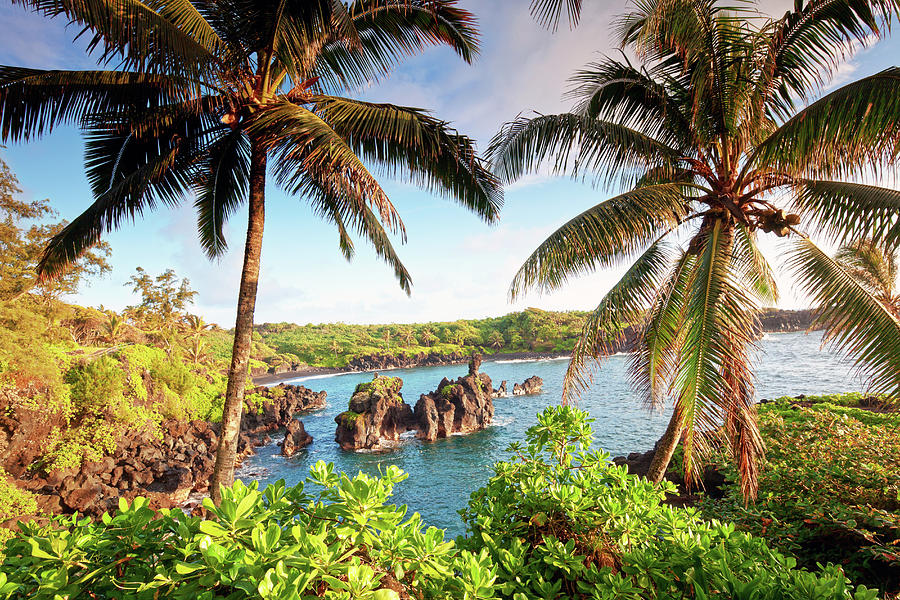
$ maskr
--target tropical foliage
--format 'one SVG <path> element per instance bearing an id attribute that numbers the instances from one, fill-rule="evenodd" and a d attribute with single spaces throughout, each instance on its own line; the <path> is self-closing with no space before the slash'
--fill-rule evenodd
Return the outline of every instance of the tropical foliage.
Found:
<path id="1" fill-rule="evenodd" d="M 900 153 L 900 68 L 891 68 L 824 94 L 841 60 L 885 34 L 900 5 L 895 1 L 816 0 L 798 3 L 780 18 L 764 18 L 751 5 L 732 6 L 712 0 L 642 0 L 616 23 L 617 41 L 641 62 L 605 57 L 572 76 L 572 112 L 516 118 L 496 135 L 488 152 L 496 171 L 507 183 L 539 168 L 624 188 L 622 192 L 577 216 L 549 236 L 524 263 L 511 285 L 513 298 L 533 287 L 553 291 L 575 276 L 626 263 L 631 266 L 587 320 L 566 377 L 565 399 L 572 400 L 590 383 L 593 366 L 611 351 L 605 335 L 616 322 L 641 322 L 639 347 L 629 363 L 634 384 L 646 403 L 654 407 L 673 399 L 674 415 L 651 468 L 650 477 L 660 479 L 680 438 L 685 440 L 684 466 L 689 482 L 710 450 L 711 433 L 724 421 L 732 454 L 740 469 L 745 498 L 756 495 L 758 461 L 763 449 L 753 406 L 754 388 L 750 363 L 754 308 L 774 302 L 778 295 L 772 270 L 758 243 L 761 233 L 784 239 L 782 252 L 799 291 L 811 298 L 832 343 L 849 352 L 877 391 L 900 392 L 900 322 L 887 305 L 805 233 L 818 232 L 829 242 L 843 244 L 866 238 L 887 249 L 900 245 L 900 191 L 850 181 L 892 168 Z M 559 8 L 563 2 L 539 3 Z"/>
<path id="2" fill-rule="evenodd" d="M 499 317 L 472 320 L 403 324 L 361 325 L 339 323 L 298 325 L 287 323 L 267 323 L 256 326 L 261 342 L 274 350 L 275 354 L 268 356 L 260 354 L 259 358 L 271 364 L 289 363 L 293 361 L 322 366 L 343 366 L 355 357 L 370 355 L 403 355 L 463 353 L 467 355 L 475 351 L 485 353 L 532 352 L 571 352 L 587 314 L 581 311 L 557 312 L 529 309 Z"/>
<path id="3" fill-rule="evenodd" d="M 389 176 L 403 174 L 412 182 L 454 200 L 490 222 L 497 217 L 502 195 L 494 177 L 480 164 L 473 142 L 424 110 L 346 98 L 346 93 L 384 77 L 402 59 L 432 46 L 445 45 L 469 62 L 479 50 L 473 16 L 450 0 L 358 0 L 348 3 L 329 0 L 264 2 L 180 0 L 174 2 L 70 0 L 20 0 L 47 17 L 64 16 L 89 38 L 88 48 L 102 66 L 115 64 L 116 70 L 66 71 L 0 66 L 0 142 L 31 140 L 69 123 L 80 125 L 86 136 L 86 168 L 95 202 L 53 239 L 38 266 L 42 277 L 54 277 L 100 240 L 102 234 L 149 210 L 178 204 L 193 194 L 200 244 L 211 258 L 226 251 L 225 222 L 246 202 L 249 218 L 223 427 L 212 488 L 217 497 L 219 482 L 231 482 L 250 347 L 264 225 L 267 170 L 286 193 L 308 200 L 312 213 L 337 228 L 340 250 L 349 259 L 354 253 L 352 230 L 371 243 L 377 254 L 390 265 L 401 286 L 409 292 L 411 278 L 395 252 L 388 231 L 406 237 L 399 214 L 367 165 L 373 165 Z"/>
<path id="4" fill-rule="evenodd" d="M 887 406 L 879 399 L 859 393 L 834 396 L 777 399 L 760 407 L 760 427 L 768 446 L 765 459 L 760 466 L 760 494 L 756 503 L 746 507 L 736 484 L 737 474 L 721 456 L 717 462 L 732 480 L 723 499 L 705 499 L 699 506 L 704 515 L 734 523 L 740 529 L 766 538 L 771 545 L 798 558 L 801 565 L 812 568 L 818 563 L 831 562 L 842 565 L 854 581 L 894 591 L 900 590 L 900 438 L 897 434 L 900 412 L 886 411 Z"/>
<path id="5" fill-rule="evenodd" d="M 830 600 L 875 600 L 877 591 L 851 587 L 840 568 L 831 564 L 814 572 L 797 569 L 793 560 L 769 548 L 764 541 L 736 531 L 732 526 L 701 520 L 695 511 L 662 505 L 668 484 L 657 486 L 608 464 L 606 454 L 589 450 L 590 428 L 586 414 L 566 406 L 547 409 L 527 435 L 527 446 L 514 446 L 512 461 L 498 463 L 490 483 L 474 493 L 465 512 L 469 536 L 446 542 L 440 529 L 426 528 L 418 514 L 407 515 L 406 508 L 387 504 L 394 486 L 407 476 L 391 466 L 378 478 L 360 474 L 352 478 L 319 461 L 305 482 L 288 489 L 281 481 L 262 490 L 238 482 L 225 490 L 219 507 L 206 500 L 207 517 L 187 516 L 179 509 L 155 515 L 142 499 L 121 503 L 118 513 L 95 523 L 75 517 L 58 518 L 48 525 L 27 524 L 7 545 L 0 569 L 0 597 L 48 599 L 89 595 L 100 598 L 256 598 L 273 599 L 316 598 L 387 600 L 414 598 L 475 600 L 493 598 L 621 599 L 705 597 Z"/>

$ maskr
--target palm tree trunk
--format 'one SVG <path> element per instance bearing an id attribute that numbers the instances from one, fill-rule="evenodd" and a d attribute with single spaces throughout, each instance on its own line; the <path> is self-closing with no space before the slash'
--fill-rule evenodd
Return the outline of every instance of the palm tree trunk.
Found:
<path id="1" fill-rule="evenodd" d="M 664 477 L 682 435 L 684 428 L 684 424 L 677 406 L 665 432 L 656 445 L 656 450 L 646 475 L 647 479 L 654 482 L 660 482 Z"/>
<path id="2" fill-rule="evenodd" d="M 252 142 L 249 189 L 249 218 L 241 281 L 239 291 L 232 359 L 229 370 L 221 428 L 214 469 L 209 488 L 212 499 L 218 505 L 221 500 L 220 485 L 232 485 L 234 471 L 251 347 L 251 339 L 258 283 L 265 214 L 265 184 L 267 155 L 258 142 Z"/>

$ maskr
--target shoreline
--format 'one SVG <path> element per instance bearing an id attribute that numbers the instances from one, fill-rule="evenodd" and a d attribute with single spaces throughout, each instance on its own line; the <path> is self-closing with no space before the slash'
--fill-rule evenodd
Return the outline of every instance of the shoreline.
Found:
<path id="1" fill-rule="evenodd" d="M 349 366 L 339 367 L 330 367 L 310 366 L 277 374 L 269 373 L 252 377 L 253 385 L 268 386 L 304 378 L 352 373 L 361 373 L 384 372 L 401 369 L 413 368 L 429 366 L 447 366 L 465 364 L 470 356 L 466 355 L 463 359 L 447 359 L 437 363 L 417 363 L 391 367 L 363 369 L 357 369 Z M 482 354 L 484 363 L 507 361 L 535 361 L 560 359 L 571 356 L 571 352 L 544 352 L 525 351 L 519 352 Z M 761 331 L 761 335 L 774 334 L 809 332 L 807 328 L 785 329 L 768 328 Z M 425 355 L 431 358 L 435 355 Z"/>
<path id="2" fill-rule="evenodd" d="M 277 374 L 269 373 L 257 376 L 252 376 L 253 384 L 259 386 L 266 386 L 291 381 L 296 379 L 341 374 L 383 372 L 395 370 L 428 366 L 449 366 L 463 364 L 468 360 L 468 356 L 463 360 L 450 360 L 437 364 L 419 364 L 377 369 L 355 369 L 348 366 L 342 367 L 323 367 L 311 366 Z M 509 353 L 498 353 L 490 355 L 483 355 L 484 363 L 493 362 L 521 360 L 526 361 L 552 360 L 570 357 L 571 352 L 513 352 Z"/>

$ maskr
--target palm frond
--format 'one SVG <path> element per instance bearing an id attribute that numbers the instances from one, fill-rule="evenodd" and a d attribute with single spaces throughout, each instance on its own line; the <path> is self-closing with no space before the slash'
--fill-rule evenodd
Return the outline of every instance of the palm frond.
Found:
<path id="1" fill-rule="evenodd" d="M 222 48 L 222 40 L 189 0 L 149 0 L 145 2 L 138 0 L 13 0 L 13 3 L 28 7 L 49 17 L 63 16 L 71 22 L 83 27 L 82 34 L 87 33 L 90 38 L 88 44 L 89 52 L 98 49 L 100 63 L 120 62 L 122 68 L 143 72 L 185 76 L 196 79 L 205 73 L 217 62 L 217 54 Z"/>
<path id="2" fill-rule="evenodd" d="M 570 173 L 575 178 L 581 172 L 595 173 L 601 182 L 631 185 L 650 168 L 674 170 L 681 155 L 674 149 L 659 141 L 626 126 L 611 122 L 594 120 L 586 115 L 567 114 L 545 115 L 532 118 L 521 117 L 504 125 L 492 140 L 487 155 L 495 171 L 504 182 L 510 183 L 548 163 L 556 174 Z"/>
<path id="3" fill-rule="evenodd" d="M 900 393 L 900 322 L 891 310 L 839 263 L 830 257 L 807 238 L 798 238 L 791 247 L 787 264 L 794 274 L 799 286 L 817 304 L 817 323 L 824 325 L 826 340 L 852 357 L 858 370 L 866 375 L 872 391 L 895 395 Z"/>
<path id="4" fill-rule="evenodd" d="M 571 87 L 568 96 L 579 101 L 574 112 L 597 120 L 615 122 L 635 129 L 665 143 L 673 148 L 688 149 L 692 141 L 690 118 L 683 114 L 678 102 L 671 96 L 666 84 L 654 78 L 654 70 L 639 70 L 630 64 L 607 58 L 601 61 L 590 64 L 575 73 L 570 79 Z M 672 86 L 671 78 L 666 82 Z"/>
<path id="5" fill-rule="evenodd" d="M 755 304 L 735 283 L 732 273 L 733 265 L 732 256 L 733 234 L 718 221 L 706 231 L 700 233 L 702 245 L 687 287 L 682 319 L 683 329 L 679 345 L 679 360 L 672 385 L 672 389 L 684 419 L 684 436 L 683 441 L 685 477 L 688 482 L 699 473 L 702 460 L 710 451 L 709 440 L 733 406 L 732 395 L 734 384 L 726 380 L 726 371 L 738 376 L 739 371 L 725 363 L 739 359 L 735 352 L 735 348 L 745 348 L 752 343 L 752 314 Z"/>
<path id="6" fill-rule="evenodd" d="M 450 0 L 429 1 L 417 0 L 358 0 L 347 8 L 354 36 L 351 42 L 343 35 L 330 29 L 312 43 L 307 41 L 300 46 L 278 45 L 282 61 L 305 65 L 300 71 L 320 77 L 329 89 L 352 89 L 378 81 L 393 70 L 402 58 L 420 53 L 429 46 L 447 45 L 468 63 L 473 62 L 479 50 L 479 35 L 474 16 Z"/>
<path id="7" fill-rule="evenodd" d="M 194 187 L 196 196 L 194 204 L 198 217 L 198 235 L 201 246 L 209 258 L 220 257 L 227 249 L 227 242 L 224 232 L 224 226 L 230 215 L 246 201 L 249 191 L 250 161 L 250 142 L 243 130 L 227 130 L 219 139 L 210 143 L 197 169 L 198 173 Z"/>
<path id="8" fill-rule="evenodd" d="M 840 247 L 835 255 L 835 260 L 841 264 L 883 301 L 893 298 L 897 282 L 898 261 L 900 263 L 900 252 L 896 249 L 889 251 L 875 243 L 872 239 L 864 239 Z"/>
<path id="9" fill-rule="evenodd" d="M 843 244 L 869 237 L 877 245 L 890 249 L 900 246 L 900 190 L 896 190 L 869 185 L 839 181 L 799 180 L 791 203 L 792 209 L 809 218 L 815 228 L 834 243 Z"/>
<path id="10" fill-rule="evenodd" d="M 765 27 L 761 37 L 767 45 L 766 54 L 761 69 L 761 98 L 768 103 L 775 116 L 785 118 L 794 110 L 796 98 L 805 100 L 832 78 L 840 64 L 852 54 L 855 48 L 868 46 L 874 38 L 881 38 L 889 27 L 892 16 L 900 9 L 900 4 L 895 0 L 864 1 L 860 0 L 808 0 Z"/>
<path id="11" fill-rule="evenodd" d="M 518 271 L 510 287 L 510 296 L 514 299 L 528 288 L 537 286 L 544 291 L 551 291 L 563 285 L 570 277 L 592 271 L 598 267 L 612 266 L 647 247 L 664 231 L 679 225 L 687 215 L 686 202 L 682 194 L 682 185 L 677 183 L 642 187 L 609 199 L 591 208 L 572 219 L 552 234 L 535 250 Z"/>
<path id="12" fill-rule="evenodd" d="M 249 134 L 263 140 L 275 154 L 274 174 L 277 182 L 292 194 L 301 190 L 305 182 L 306 172 L 330 173 L 328 180 L 331 185 L 344 190 L 334 190 L 334 194 L 360 201 L 370 205 L 380 214 L 383 222 L 393 230 L 405 235 L 399 214 L 378 182 L 344 138 L 316 113 L 286 101 L 273 104 L 256 114 L 248 127 Z"/>
<path id="13" fill-rule="evenodd" d="M 611 289 L 584 323 L 580 336 L 575 345 L 563 382 L 562 403 L 574 402 L 592 384 L 594 368 L 614 352 L 616 347 L 625 339 L 625 324 L 639 322 L 655 297 L 673 257 L 673 247 L 658 239 L 632 265 L 615 286 Z"/>
<path id="14" fill-rule="evenodd" d="M 378 256 L 391 267 L 400 286 L 407 294 L 411 293 L 412 280 L 408 271 L 402 262 L 381 222 L 364 198 L 353 198 L 357 188 L 334 185 L 332 174 L 326 171 L 307 170 L 298 181 L 298 193 L 308 200 L 315 214 L 337 226 L 339 234 L 339 246 L 346 259 L 351 259 L 354 253 L 354 245 L 347 228 L 351 224 L 358 234 L 369 242 Z"/>
<path id="15" fill-rule="evenodd" d="M 16 142 L 40 137 L 51 132 L 56 126 L 80 122 L 92 114 L 130 110 L 135 107 L 158 106 L 177 99 L 183 95 L 182 80 L 167 76 L 121 71 L 76 71 L 44 70 L 5 66 L 0 66 L 0 140 Z"/>
<path id="16" fill-rule="evenodd" d="M 659 287 L 648 311 L 639 324 L 637 346 L 629 358 L 629 372 L 632 386 L 639 395 L 646 407 L 656 409 L 663 405 L 677 365 L 679 340 L 682 329 L 682 317 L 687 288 L 696 257 L 682 251 Z"/>
<path id="17" fill-rule="evenodd" d="M 389 177 L 404 178 L 419 186 L 456 201 L 489 222 L 497 221 L 502 203 L 502 191 L 498 181 L 477 156 L 473 141 L 450 129 L 447 124 L 418 109 L 385 104 L 377 104 L 329 96 L 316 96 L 314 109 L 348 144 L 360 157 L 381 167 Z"/>
<path id="18" fill-rule="evenodd" d="M 900 67 L 892 67 L 879 73 L 848 84 L 832 92 L 800 111 L 758 145 L 750 162 L 755 165 L 773 169 L 799 177 L 826 178 L 851 176 L 869 169 L 895 163 L 900 157 Z"/>
<path id="19" fill-rule="evenodd" d="M 555 32 L 565 10 L 571 28 L 577 27 L 580 18 L 583 0 L 531 0 L 530 10 L 534 18 L 543 26 Z"/>
<path id="20" fill-rule="evenodd" d="M 770 307 L 778 302 L 779 294 L 773 270 L 758 246 L 756 232 L 751 232 L 743 225 L 736 227 L 732 253 L 735 275 L 739 281 L 746 282 L 747 288 L 760 300 Z"/>

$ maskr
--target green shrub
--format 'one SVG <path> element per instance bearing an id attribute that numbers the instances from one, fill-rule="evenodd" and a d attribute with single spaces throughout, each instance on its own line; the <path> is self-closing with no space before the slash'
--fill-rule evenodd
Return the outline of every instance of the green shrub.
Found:
<path id="1" fill-rule="evenodd" d="M 519 600 L 534 598 L 648 599 L 703 598 L 780 599 L 784 598 L 833 599 L 873 599 L 878 593 L 861 587 L 853 591 L 840 568 L 831 564 L 814 573 L 796 568 L 796 561 L 768 547 L 764 540 L 736 531 L 733 525 L 703 520 L 695 509 L 676 508 L 663 504 L 666 491 L 675 491 L 672 483 L 658 485 L 628 474 L 625 469 L 611 464 L 606 453 L 590 451 L 591 431 L 586 413 L 567 407 L 553 407 L 539 415 L 538 424 L 526 432 L 527 445 L 512 444 L 510 461 L 496 464 L 495 474 L 486 486 L 474 492 L 468 505 L 461 513 L 467 526 L 467 536 L 457 543 L 475 553 L 488 551 L 499 571 L 495 589 L 501 597 Z"/>
<path id="2" fill-rule="evenodd" d="M 31 515 L 37 512 L 37 504 L 33 494 L 16 486 L 6 473 L 4 469 L 0 468 L 0 522 L 18 518 L 25 515 Z M 0 558 L 2 558 L 2 548 L 7 539 L 13 537 L 13 533 L 10 529 L 0 528 Z"/>
<path id="3" fill-rule="evenodd" d="M 740 528 L 771 540 L 772 545 L 797 557 L 802 565 L 810 566 L 829 561 L 842 564 L 853 580 L 895 589 L 900 585 L 900 437 L 897 433 L 900 413 L 882 413 L 853 408 L 863 396 L 852 395 L 805 398 L 805 403 L 815 403 L 810 407 L 795 406 L 793 398 L 759 406 L 760 430 L 767 446 L 765 459 L 760 466 L 758 500 L 746 507 L 735 484 L 729 485 L 724 499 L 704 501 L 701 506 L 705 514 L 735 522 Z M 724 459 L 720 466 L 732 481 L 737 478 L 734 470 Z"/>
<path id="4" fill-rule="evenodd" d="M 23 525 L 23 533 L 11 540 L 0 568 L 0 597 L 54 600 L 58 598 L 127 598 L 149 600 L 163 597 L 187 599 L 252 598 L 291 600 L 318 597 L 351 600 L 399 600 L 401 585 L 413 598 L 491 599 L 494 572 L 486 553 L 459 552 L 452 541 L 445 541 L 443 531 L 433 528 L 424 529 L 418 513 L 407 519 L 405 508 L 386 504 L 394 485 L 406 477 L 397 467 L 389 467 L 380 479 L 360 474 L 351 479 L 321 462 L 313 466 L 306 485 L 319 488 L 318 493 L 308 493 L 303 484 L 287 489 L 282 481 L 258 491 L 255 483 L 248 488 L 239 482 L 224 491 L 221 507 L 205 501 L 210 518 L 188 517 L 181 510 L 165 511 L 157 517 L 142 498 L 130 505 L 122 499 L 118 514 L 96 523 L 72 517 L 56 519 L 51 526 Z"/>
<path id="5" fill-rule="evenodd" d="M 83 365 L 71 368 L 66 375 L 65 380 L 69 387 L 74 407 L 77 412 L 85 413 L 102 414 L 112 402 L 123 397 L 125 377 L 118 361 L 107 355 Z"/>

